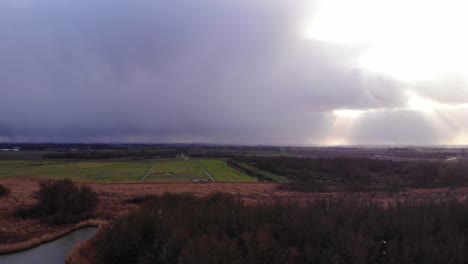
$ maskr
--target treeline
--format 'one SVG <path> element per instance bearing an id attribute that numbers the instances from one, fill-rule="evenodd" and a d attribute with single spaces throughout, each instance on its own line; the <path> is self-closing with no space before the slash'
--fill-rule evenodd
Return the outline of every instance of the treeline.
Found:
<path id="1" fill-rule="evenodd" d="M 316 158 L 276 157 L 239 156 L 234 158 L 237 161 L 249 164 L 263 170 L 269 171 L 279 175 L 282 175 L 298 183 L 305 184 L 324 184 L 330 186 L 340 186 L 360 188 L 381 186 L 390 187 L 419 187 L 423 188 L 442 187 L 451 187 L 464 186 L 468 184 L 468 163 L 460 161 L 456 162 L 440 162 L 400 161 L 382 160 L 359 158 Z"/>
<path id="2" fill-rule="evenodd" d="M 85 151 L 63 152 L 55 152 L 49 153 L 44 155 L 43 158 L 56 159 L 107 159 L 130 158 L 173 158 L 177 156 L 179 152 L 175 149 L 161 150 L 137 150 L 105 151 Z"/>
<path id="3" fill-rule="evenodd" d="M 452 151 L 453 152 L 442 152 L 444 151 L 438 152 L 432 152 L 426 151 L 428 152 L 414 151 L 390 151 L 385 155 L 390 156 L 401 157 L 405 158 L 426 159 L 438 159 L 440 160 L 445 159 L 456 156 L 463 155 L 464 155 L 464 151 L 462 154 L 460 151 L 456 152 Z"/>
<path id="4" fill-rule="evenodd" d="M 273 146 L 240 146 L 218 145 L 211 146 L 207 145 L 191 145 L 189 146 L 185 146 L 186 149 L 213 152 L 225 152 L 242 153 L 263 152 L 277 152 L 281 151 L 281 147 Z"/>
<path id="5" fill-rule="evenodd" d="M 0 148 L 8 148 L 19 147 L 24 150 L 67 150 L 71 149 L 84 150 L 120 150 L 143 149 L 155 150 L 160 149 L 178 149 L 184 151 L 188 150 L 222 152 L 234 152 L 238 153 L 245 152 L 276 152 L 281 150 L 281 147 L 267 146 L 240 146 L 218 145 L 208 145 L 186 144 L 117 144 L 95 143 L 21 143 L 6 143 L 0 142 Z"/>
<path id="6" fill-rule="evenodd" d="M 231 152 L 225 151 L 212 150 L 196 149 L 186 149 L 185 152 L 188 156 L 196 158 L 231 158 L 235 156 L 235 154 Z"/>
<path id="7" fill-rule="evenodd" d="M 89 149 L 98 150 L 119 150 L 129 148 L 125 145 L 105 144 L 90 144 L 68 143 L 61 144 L 57 143 L 0 143 L 0 148 L 10 148 L 19 147 L 23 150 L 46 151 L 63 151 L 71 149 L 85 150 Z"/>
<path id="8" fill-rule="evenodd" d="M 267 153 L 280 153 L 281 149 L 280 147 L 268 146 L 189 146 L 191 147 L 186 147 L 182 150 L 188 155 L 194 157 L 224 158 L 230 158 L 234 157 L 238 155 L 254 155 L 256 154 L 261 155 Z"/>
<path id="9" fill-rule="evenodd" d="M 225 194 L 215 194 L 202 198 L 185 195 L 168 195 L 154 197 L 137 211 L 118 221 L 98 236 L 94 247 L 96 255 L 96 263 L 182 263 L 319 263 L 378 263 L 399 264 L 422 263 L 426 264 L 439 263 L 468 263 L 468 203 L 455 201 L 440 202 L 415 200 L 402 202 L 385 206 L 368 201 L 352 200 L 316 201 L 306 206 L 287 203 L 262 204 L 255 206 L 246 205 L 234 196 Z"/>

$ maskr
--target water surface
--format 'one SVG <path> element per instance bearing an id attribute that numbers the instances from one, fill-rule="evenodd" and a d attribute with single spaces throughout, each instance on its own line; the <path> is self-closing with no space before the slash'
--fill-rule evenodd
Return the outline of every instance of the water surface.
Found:
<path id="1" fill-rule="evenodd" d="M 89 227 L 91 228 L 84 228 L 71 233 L 59 239 L 25 251 L 6 255 L 0 255 L 0 263 L 3 264 L 64 264 L 67 256 L 79 243 L 92 237 L 97 233 L 97 228 Z"/>

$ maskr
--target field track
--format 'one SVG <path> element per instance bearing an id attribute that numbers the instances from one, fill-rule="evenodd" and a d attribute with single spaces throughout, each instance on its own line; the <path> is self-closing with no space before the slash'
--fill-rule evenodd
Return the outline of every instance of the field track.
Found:
<path id="1" fill-rule="evenodd" d="M 202 165 L 195 161 L 193 161 L 194 163 L 198 165 L 201 170 L 203 170 L 203 171 L 213 182 L 217 182 L 216 181 L 213 177 Z"/>
<path id="2" fill-rule="evenodd" d="M 147 175 L 151 173 L 151 172 L 157 164 L 157 163 L 153 165 L 150 169 L 151 170 L 147 170 L 149 171 L 143 176 L 139 182 L 141 183 L 145 179 Z"/>

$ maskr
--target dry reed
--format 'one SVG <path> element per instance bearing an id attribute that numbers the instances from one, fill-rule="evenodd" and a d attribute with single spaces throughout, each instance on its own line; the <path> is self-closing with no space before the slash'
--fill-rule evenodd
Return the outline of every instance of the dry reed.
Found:
<path id="1" fill-rule="evenodd" d="M 95 251 L 93 249 L 95 242 L 96 238 L 100 232 L 101 233 L 109 224 L 110 223 L 102 221 L 100 225 L 98 226 L 98 230 L 95 236 L 87 240 L 82 242 L 72 250 L 72 251 L 67 257 L 65 261 L 66 264 L 88 264 L 92 263 L 95 255 Z"/>
<path id="2" fill-rule="evenodd" d="M 92 219 L 90 220 L 83 221 L 66 228 L 65 229 L 55 233 L 43 235 L 42 236 L 25 241 L 17 243 L 6 245 L 0 245 L 0 255 L 14 253 L 22 251 L 33 248 L 45 243 L 55 240 L 64 236 L 79 229 L 87 227 L 99 227 L 100 230 L 107 222 L 100 220 L 96 220 Z"/>

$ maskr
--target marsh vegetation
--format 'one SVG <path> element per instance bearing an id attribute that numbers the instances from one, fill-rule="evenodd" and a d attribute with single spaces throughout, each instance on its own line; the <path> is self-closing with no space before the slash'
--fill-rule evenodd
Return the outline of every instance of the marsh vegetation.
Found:
<path id="1" fill-rule="evenodd" d="M 387 206 L 369 201 L 357 200 L 318 200 L 301 207 L 296 204 L 275 202 L 253 205 L 247 205 L 234 196 L 225 194 L 213 194 L 203 198 L 198 198 L 188 195 L 168 195 L 147 197 L 139 210 L 117 221 L 98 238 L 95 247 L 97 255 L 96 263 L 297 263 L 396 263 L 466 263 L 468 259 L 468 203 L 454 200 L 448 201 L 410 200 L 393 203 Z"/>

